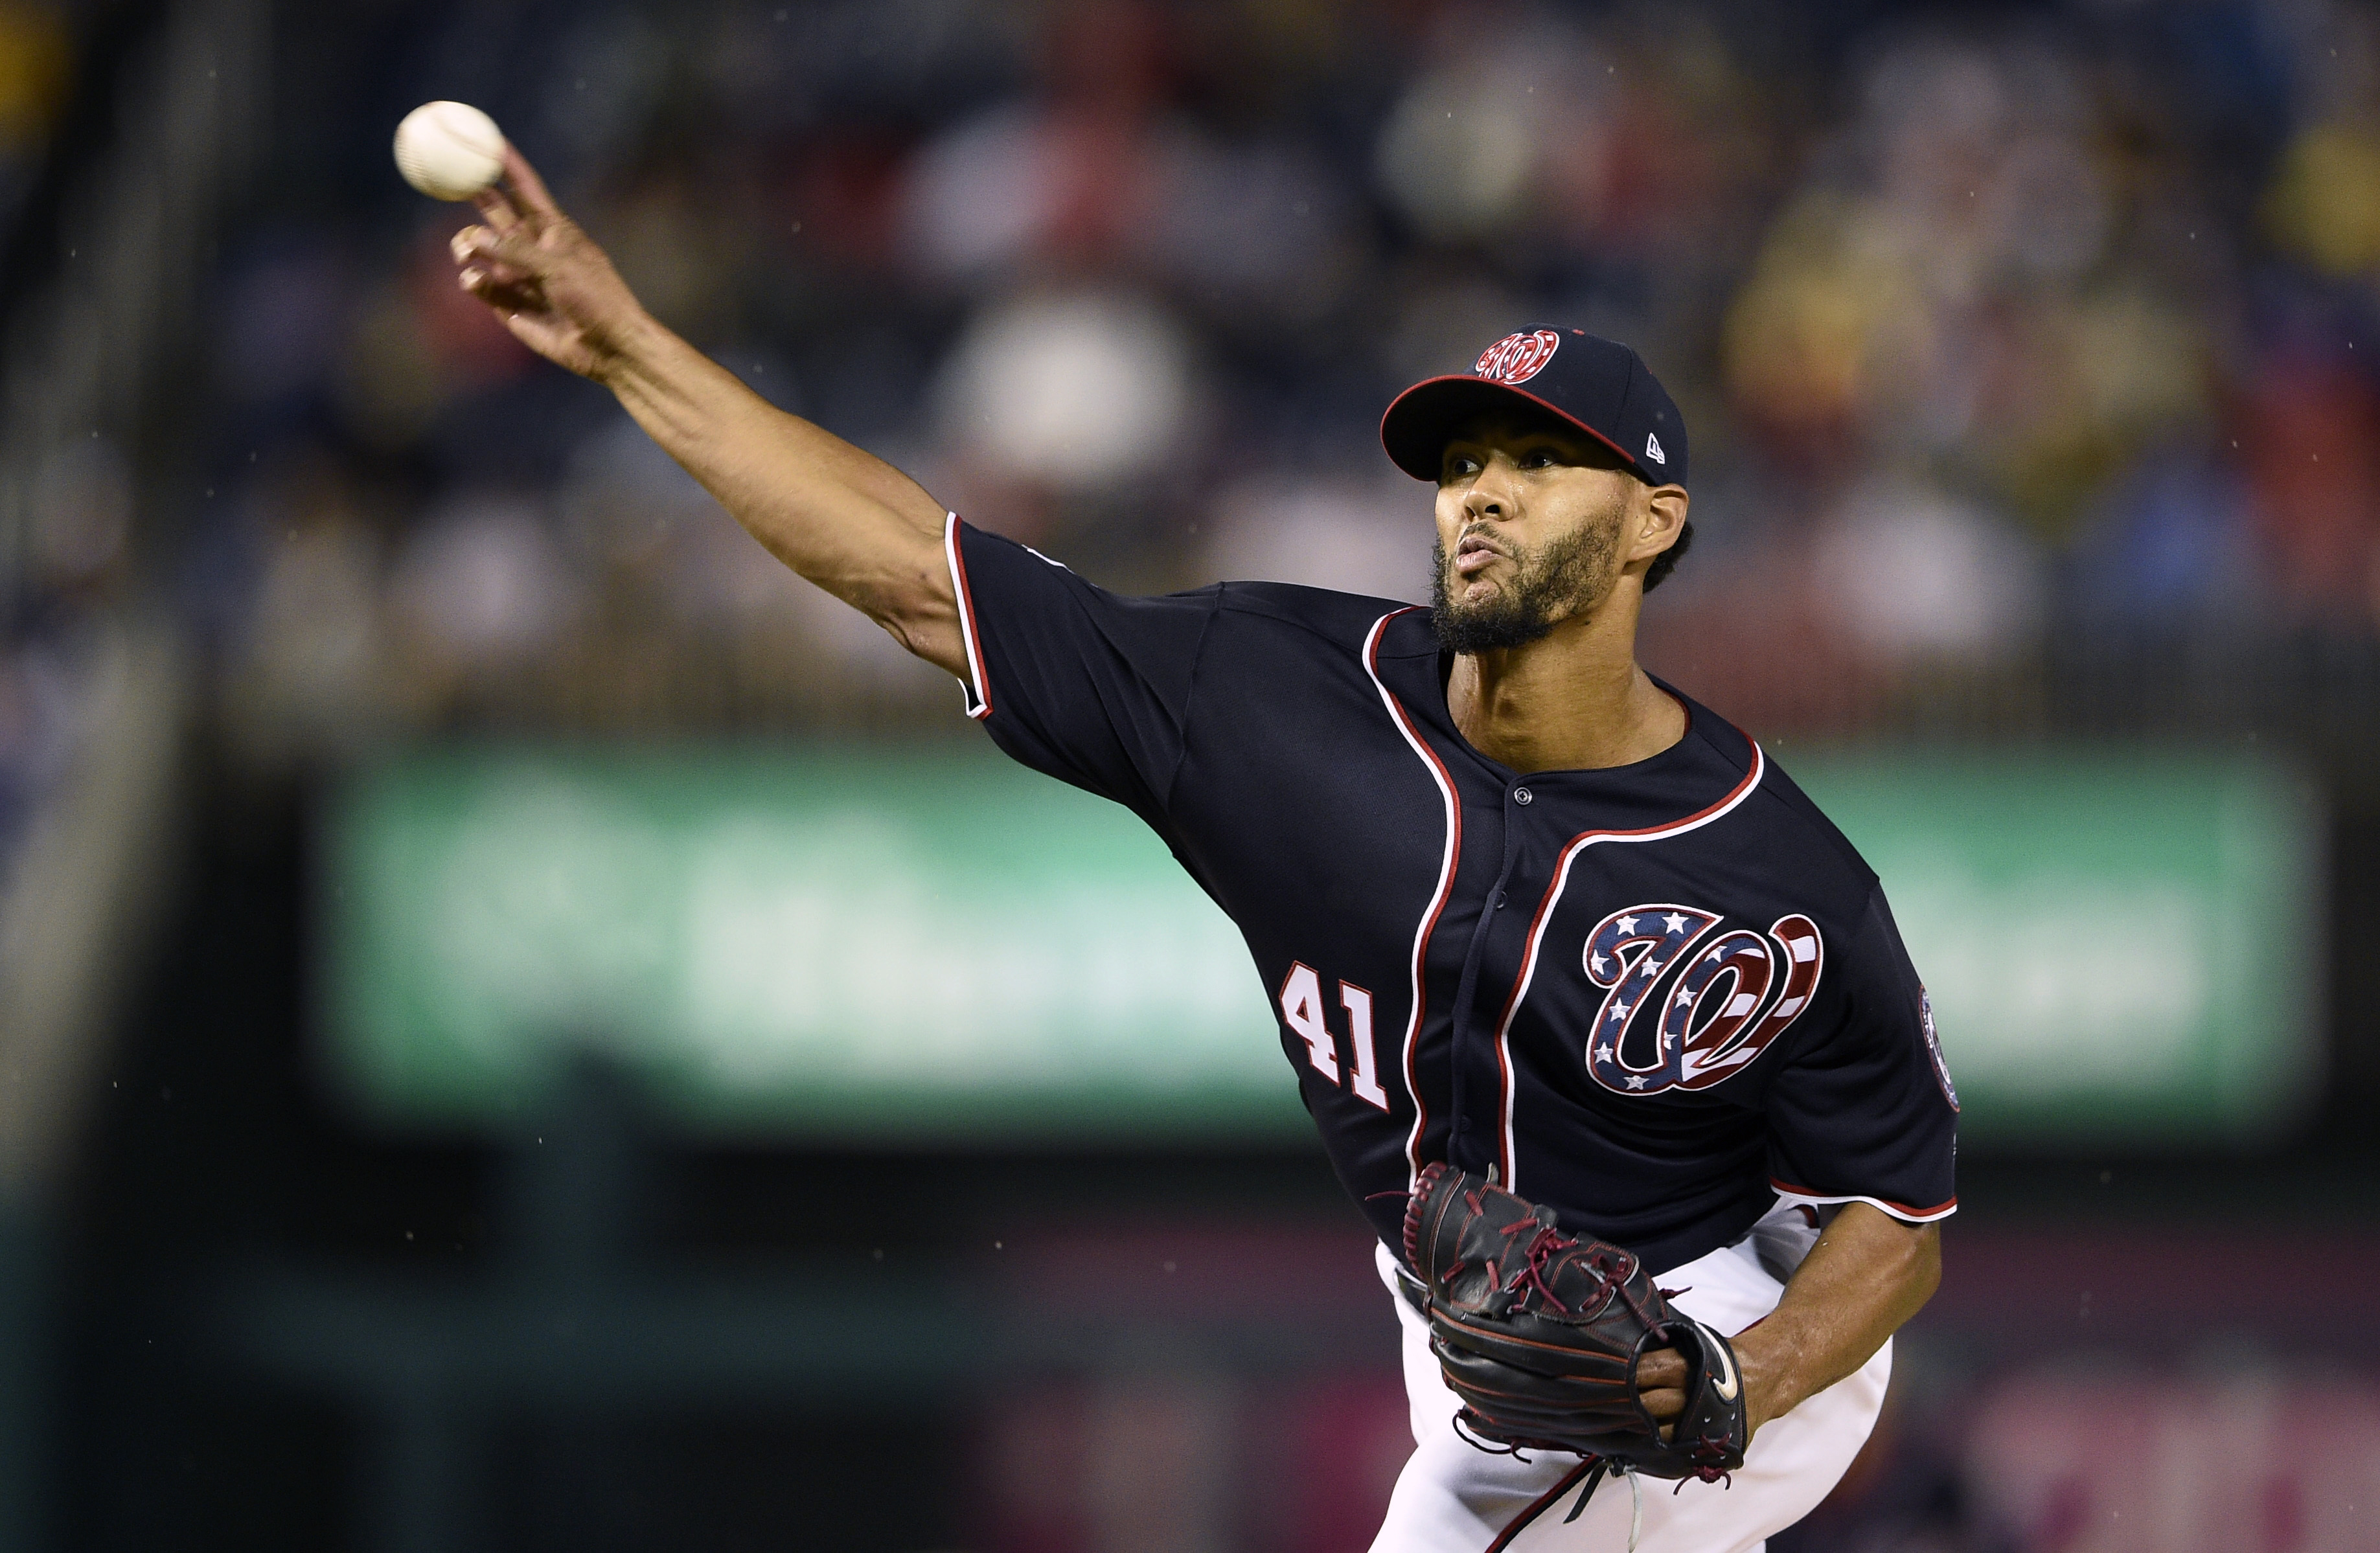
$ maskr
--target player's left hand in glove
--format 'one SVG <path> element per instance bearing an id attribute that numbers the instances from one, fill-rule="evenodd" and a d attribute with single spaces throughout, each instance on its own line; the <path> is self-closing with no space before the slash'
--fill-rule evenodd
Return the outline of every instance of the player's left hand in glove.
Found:
<path id="1" fill-rule="evenodd" d="M 1718 1480 L 1742 1463 L 1747 1437 L 1745 1398 L 1732 1347 L 1725 1337 L 1672 1308 L 1631 1252 L 1596 1239 L 1565 1236 L 1550 1213 L 1475 1176 L 1434 1162 L 1422 1171 L 1410 1200 L 1404 1229 L 1406 1261 L 1424 1287 L 1431 1345 L 1450 1387 L 1463 1403 L 1457 1421 L 1476 1436 L 1512 1447 L 1570 1451 L 1659 1477 Z M 1667 1437 L 1642 1401 L 1636 1372 L 1646 1353 L 1673 1347 L 1686 1362 L 1685 1404 Z"/>

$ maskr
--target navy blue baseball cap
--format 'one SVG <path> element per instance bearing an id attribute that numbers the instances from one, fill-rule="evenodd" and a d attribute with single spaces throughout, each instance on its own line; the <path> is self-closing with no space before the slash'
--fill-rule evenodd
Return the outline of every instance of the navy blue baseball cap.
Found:
<path id="1" fill-rule="evenodd" d="M 1688 446 L 1684 419 L 1672 400 L 1633 347 L 1573 329 L 1535 325 L 1506 336 L 1487 347 L 1469 373 L 1429 378 L 1408 388 L 1391 403 L 1381 420 L 1381 441 L 1393 463 L 1415 479 L 1438 480 L 1444 446 L 1465 423 L 1485 413 L 1512 408 L 1517 399 L 1548 411 L 1609 446 L 1641 479 L 1651 485 L 1686 484 Z"/>

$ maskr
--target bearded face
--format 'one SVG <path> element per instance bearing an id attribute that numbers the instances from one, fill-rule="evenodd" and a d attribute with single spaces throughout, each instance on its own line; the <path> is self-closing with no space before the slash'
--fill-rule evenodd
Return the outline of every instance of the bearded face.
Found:
<path id="1" fill-rule="evenodd" d="M 1432 540 L 1432 624 L 1442 650 L 1459 654 L 1518 648 L 1544 637 L 1560 622 L 1589 610 L 1609 591 L 1616 568 L 1621 514 L 1616 510 L 1588 519 L 1572 531 L 1534 548 L 1504 539 L 1497 542 L 1509 557 L 1510 579 L 1480 600 L 1465 601 L 1459 597 L 1466 584 L 1457 576 L 1443 540 Z"/>

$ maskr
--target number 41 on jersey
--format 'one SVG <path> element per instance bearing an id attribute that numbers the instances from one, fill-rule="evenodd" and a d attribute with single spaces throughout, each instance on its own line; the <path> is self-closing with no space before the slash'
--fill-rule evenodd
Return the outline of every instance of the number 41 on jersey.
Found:
<path id="1" fill-rule="evenodd" d="M 1336 1084 L 1342 1076 L 1335 1038 L 1325 1019 L 1325 1004 L 1321 980 L 1315 969 L 1295 962 L 1282 983 L 1278 1001 L 1284 1023 L 1307 1043 L 1312 1068 Z M 1385 1112 L 1390 1108 L 1387 1093 L 1379 1081 L 1373 1023 L 1373 994 L 1342 979 L 1339 984 L 1339 1001 L 1347 1017 L 1354 1067 L 1349 1084 L 1356 1097 Z"/>

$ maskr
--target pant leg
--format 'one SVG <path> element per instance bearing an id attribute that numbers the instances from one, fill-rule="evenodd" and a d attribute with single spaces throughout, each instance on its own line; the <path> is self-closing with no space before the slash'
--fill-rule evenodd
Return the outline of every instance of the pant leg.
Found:
<path id="1" fill-rule="evenodd" d="M 1767 1536 L 1803 1518 L 1833 1487 L 1864 1441 L 1880 1410 L 1891 1363 L 1889 1343 L 1861 1370 L 1762 1427 L 1729 1484 L 1606 1477 L 1575 1521 L 1565 1521 L 1576 1504 L 1577 1458 L 1527 1451 L 1526 1458 L 1484 1452 L 1463 1440 L 1450 1422 L 1460 1402 L 1445 1386 L 1427 1343 L 1427 1325 L 1395 1288 L 1395 1262 L 1383 1245 L 1377 1257 L 1400 1320 L 1404 1371 L 1416 1447 L 1400 1477 L 1372 1553 L 1625 1553 L 1634 1530 L 1637 1553 L 1759 1553 Z M 1744 1245 L 1725 1248 L 1658 1276 L 1658 1286 L 1683 1290 L 1672 1303 L 1723 1333 L 1738 1333 L 1772 1309 L 1783 1290 Z"/>
<path id="2" fill-rule="evenodd" d="M 1398 1478 L 1384 1525 L 1372 1546 L 1372 1553 L 1478 1553 L 1493 1545 L 1505 1527 L 1527 1517 L 1578 1467 L 1577 1458 L 1566 1456 L 1488 1454 L 1458 1436 L 1451 1420 L 1461 1403 L 1444 1384 L 1436 1359 L 1427 1347 L 1426 1324 L 1395 1287 L 1395 1262 L 1384 1246 L 1378 1246 L 1379 1268 L 1390 1291 L 1401 1328 L 1401 1353 L 1416 1449 Z"/>

